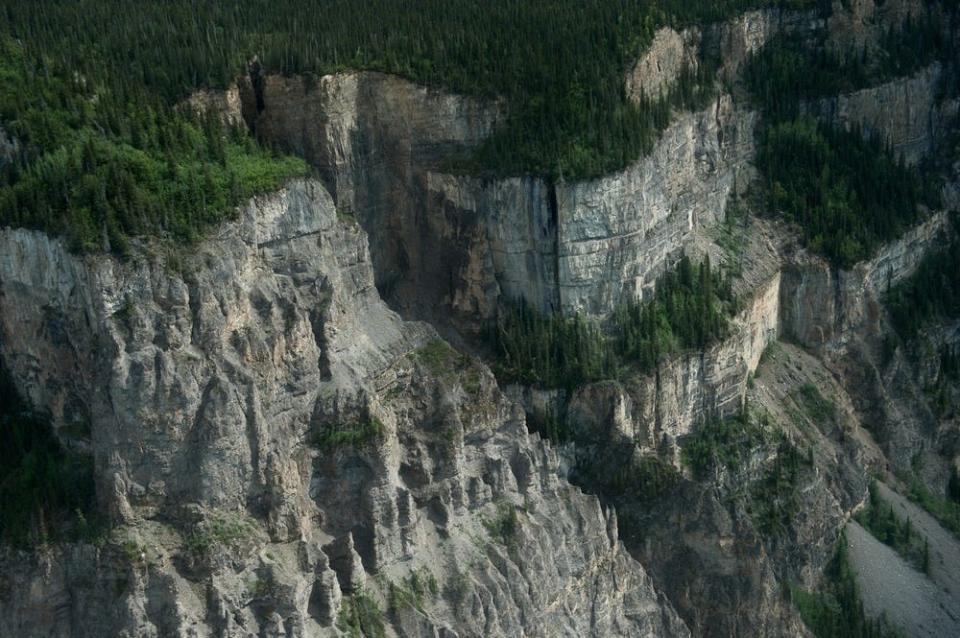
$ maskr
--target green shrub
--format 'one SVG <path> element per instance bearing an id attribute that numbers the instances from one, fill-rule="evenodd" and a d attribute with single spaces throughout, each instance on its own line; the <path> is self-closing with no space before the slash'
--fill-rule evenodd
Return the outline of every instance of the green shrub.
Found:
<path id="1" fill-rule="evenodd" d="M 368 415 L 350 421 L 336 422 L 329 422 L 323 425 L 314 434 L 311 439 L 311 444 L 318 449 L 329 451 L 342 447 L 355 446 L 361 446 L 382 436 L 385 430 L 383 423 L 375 416 Z"/>
<path id="2" fill-rule="evenodd" d="M 197 558 L 206 558 L 218 551 L 225 549 L 234 549 L 243 541 L 251 537 L 255 533 L 252 525 L 241 517 L 225 513 L 215 513 L 208 518 L 199 522 L 186 537 L 184 543 L 184 550 Z"/>
<path id="3" fill-rule="evenodd" d="M 681 461 L 691 472 L 696 479 L 701 480 L 708 478 L 710 470 L 718 466 L 724 466 L 735 473 L 757 446 L 767 441 L 771 437 L 764 427 L 768 424 L 759 419 L 751 418 L 749 410 L 745 409 L 737 416 L 724 419 L 710 418 L 696 426 L 693 433 L 681 440 Z"/>
<path id="4" fill-rule="evenodd" d="M 914 475 L 907 478 L 908 488 L 907 497 L 932 515 L 957 536 L 960 537 L 960 502 L 932 493 L 921 480 Z"/>
<path id="5" fill-rule="evenodd" d="M 496 516 L 490 520 L 483 520 L 484 525 L 493 541 L 505 547 L 509 556 L 515 561 L 519 561 L 520 543 L 519 533 L 520 523 L 517 513 L 517 507 L 509 503 L 500 503 L 497 508 Z"/>
<path id="6" fill-rule="evenodd" d="M 795 398 L 800 404 L 808 418 L 816 424 L 822 427 L 823 425 L 836 423 L 837 417 L 837 411 L 836 404 L 831 400 L 823 396 L 819 389 L 812 383 L 807 382 L 802 385 L 793 393 Z"/>
<path id="7" fill-rule="evenodd" d="M 925 571 L 929 566 L 929 550 L 924 538 L 913 530 L 912 522 L 908 519 L 902 520 L 896 515 L 891 504 L 885 502 L 880 496 L 875 482 L 870 485 L 869 492 L 870 496 L 867 507 L 863 508 L 855 517 L 856 521 L 873 535 L 877 539 L 891 547 L 916 567 Z"/>
<path id="8" fill-rule="evenodd" d="M 777 536 L 787 530 L 800 507 L 799 481 L 802 473 L 813 465 L 811 455 L 803 456 L 796 447 L 786 440 L 781 440 L 776 457 L 764 477 L 752 484 L 749 490 L 749 499 L 747 509 L 758 531 L 768 537 Z"/>
<path id="9" fill-rule="evenodd" d="M 915 273 L 888 291 L 885 300 L 897 331 L 904 339 L 914 339 L 923 327 L 939 320 L 960 318 L 960 239 L 955 237 L 944 249 L 928 253 L 922 260 Z M 942 353 L 945 373 L 957 376 L 957 356 L 955 352 L 948 350 Z"/>
<path id="10" fill-rule="evenodd" d="M 448 385 L 459 383 L 463 390 L 470 395 L 477 395 L 482 390 L 482 371 L 474 358 L 455 349 L 442 339 L 434 339 L 414 352 L 414 359 L 426 368 L 434 378 Z"/>
<path id="11" fill-rule="evenodd" d="M 383 613 L 374 599 L 364 591 L 359 591 L 350 596 L 344 597 L 337 622 L 337 627 L 340 631 L 353 638 L 385 638 L 386 634 Z"/>
<path id="12" fill-rule="evenodd" d="M 638 459 L 634 459 L 624 465 L 614 473 L 612 478 L 608 480 L 605 486 L 605 490 L 615 494 L 629 495 L 632 500 L 651 501 L 659 498 L 670 491 L 681 479 L 680 473 L 673 465 L 653 455 L 643 455 Z"/>

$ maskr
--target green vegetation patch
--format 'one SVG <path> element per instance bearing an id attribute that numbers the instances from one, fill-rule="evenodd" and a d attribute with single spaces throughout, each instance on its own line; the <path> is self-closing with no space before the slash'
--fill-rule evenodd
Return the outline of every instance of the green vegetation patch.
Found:
<path id="1" fill-rule="evenodd" d="M 651 501 L 659 498 L 670 492 L 681 480 L 680 472 L 671 464 L 653 455 L 643 455 L 632 460 L 616 471 L 610 479 L 605 482 L 605 489 L 612 493 L 629 495 L 632 500 L 645 501 Z"/>
<path id="2" fill-rule="evenodd" d="M 836 405 L 833 400 L 823 396 L 823 395 L 814 383 L 806 382 L 790 394 L 801 407 L 806 417 L 822 429 L 827 425 L 836 423 L 838 414 Z"/>
<path id="3" fill-rule="evenodd" d="M 278 188 L 287 179 L 308 174 L 303 160 L 278 156 L 257 145 L 242 129 L 227 131 L 215 116 L 201 117 L 189 108 L 174 108 L 150 94 L 118 96 L 71 68 L 40 54 L 33 54 L 0 32 L 0 123 L 24 148 L 20 157 L 0 167 L 0 224 L 32 228 L 66 237 L 72 250 L 85 252 L 108 251 L 125 256 L 131 237 L 168 237 L 178 243 L 195 241 L 209 225 L 232 218 L 236 207 L 252 195 Z"/>
<path id="4" fill-rule="evenodd" d="M 920 479 L 912 475 L 907 479 L 908 487 L 907 495 L 909 499 L 917 504 L 933 516 L 948 529 L 960 538 L 960 489 L 956 488 L 951 493 L 951 498 L 944 497 L 932 493 Z"/>
<path id="5" fill-rule="evenodd" d="M 698 426 L 695 432 L 681 441 L 681 461 L 697 481 L 709 480 L 716 469 L 722 467 L 733 473 L 746 469 L 751 458 L 758 450 L 775 449 L 775 455 L 759 477 L 750 481 L 741 492 L 746 510 L 758 531 L 765 536 L 776 536 L 787 529 L 800 507 L 799 487 L 802 475 L 813 466 L 812 447 L 804 456 L 771 420 L 765 411 L 756 412 L 747 406 L 739 416 L 723 419 L 710 419 Z"/>
<path id="6" fill-rule="evenodd" d="M 0 34 L 21 39 L 32 51 L 43 52 L 70 77 L 75 72 L 96 88 L 104 107 L 122 124 L 129 104 L 178 101 L 199 87 L 224 88 L 235 76 L 247 73 L 247 62 L 256 54 L 268 73 L 308 74 L 308 91 L 318 75 L 352 68 L 394 73 L 431 86 L 440 86 L 471 95 L 504 99 L 509 108 L 508 123 L 466 163 L 496 172 L 545 174 L 568 179 L 595 176 L 624 167 L 648 149 L 674 109 L 695 108 L 710 100 L 712 81 L 707 71 L 685 73 L 666 98 L 636 106 L 627 100 L 623 84 L 626 70 L 650 43 L 656 30 L 667 23 L 677 27 L 727 18 L 746 10 L 769 5 L 814 6 L 813 0 L 674 0 L 582 2 L 575 0 L 490 0 L 483 2 L 460 0 L 330 0 L 319 10 L 309 10 L 302 0 L 251 0 L 243 3 L 142 0 L 133 12 L 122 0 L 79 0 L 75 2 L 6 1 Z"/>
<path id="7" fill-rule="evenodd" d="M 955 54 L 952 40 L 945 36 L 943 14 L 928 2 L 927 11 L 916 16 L 908 15 L 898 29 L 889 28 L 874 49 L 849 50 L 842 55 L 821 40 L 811 40 L 808 35 L 788 34 L 778 36 L 753 55 L 745 69 L 745 79 L 755 98 L 770 114 L 780 118 L 797 117 L 804 102 L 851 92 L 912 74 L 938 60 L 950 60 Z"/>
<path id="8" fill-rule="evenodd" d="M 895 514 L 892 505 L 881 499 L 875 482 L 870 484 L 868 505 L 855 516 L 856 521 L 873 535 L 877 539 L 891 547 L 899 554 L 918 569 L 928 573 L 930 557 L 928 541 L 915 531 L 909 518 L 902 520 Z"/>
<path id="9" fill-rule="evenodd" d="M 910 74 L 938 59 L 951 60 L 956 56 L 950 39 L 944 36 L 944 12 L 930 3 L 927 12 L 905 21 L 901 29 L 887 32 L 876 50 L 850 51 L 840 54 L 823 42 L 791 35 L 776 38 L 751 57 L 745 68 L 745 81 L 756 101 L 764 108 L 768 124 L 762 136 L 756 165 L 761 169 L 769 207 L 797 225 L 807 247 L 845 268 L 871 256 L 879 245 L 896 238 L 922 218 L 922 207 L 936 208 L 941 204 L 936 180 L 919 169 L 905 167 L 879 139 L 865 138 L 859 130 L 844 130 L 816 122 L 817 100 Z M 956 91 L 958 86 L 948 81 L 941 90 Z"/>
<path id="10" fill-rule="evenodd" d="M 387 634 L 384 621 L 384 615 L 377 602 L 372 596 L 362 590 L 348 597 L 344 597 L 337 622 L 337 628 L 351 638 L 385 638 Z"/>
<path id="11" fill-rule="evenodd" d="M 233 514 L 220 512 L 212 515 L 196 524 L 193 529 L 185 538 L 183 547 L 186 552 L 199 559 L 207 558 L 219 551 L 236 549 L 241 543 L 254 535 L 255 529 L 252 524 L 240 516 Z"/>
<path id="12" fill-rule="evenodd" d="M 389 586 L 388 608 L 392 614 L 404 609 L 414 609 L 423 612 L 426 598 L 436 599 L 440 592 L 438 583 L 434 575 L 425 569 L 421 571 L 414 570 L 399 584 L 391 582 Z"/>
<path id="13" fill-rule="evenodd" d="M 722 466 L 736 473 L 757 447 L 771 440 L 773 433 L 765 413 L 760 418 L 751 418 L 749 410 L 745 410 L 740 414 L 734 417 L 723 419 L 712 418 L 697 426 L 694 433 L 686 437 L 681 444 L 681 461 L 698 480 L 706 479 L 713 468 Z"/>
<path id="14" fill-rule="evenodd" d="M 857 130 L 849 131 L 828 126 L 806 116 L 772 124 L 763 132 L 757 162 L 763 173 L 770 207 L 797 225 L 808 249 L 826 256 L 839 266 L 847 268 L 871 255 L 883 243 L 899 236 L 923 217 L 922 206 L 939 207 L 939 196 L 932 181 L 923 179 L 918 172 L 893 159 L 892 154 L 877 138 L 866 138 Z"/>
<path id="15" fill-rule="evenodd" d="M 630 368 L 643 372 L 650 372 L 666 357 L 687 350 L 701 349 L 727 333 L 728 318 L 736 308 L 729 280 L 711 266 L 709 259 L 695 266 L 687 255 L 683 255 L 675 269 L 668 272 L 658 281 L 653 298 L 646 303 L 632 302 L 617 308 L 611 320 L 604 325 L 582 317 L 542 316 L 525 303 L 502 312 L 490 340 L 499 360 L 493 368 L 501 381 L 553 387 L 572 388 L 587 382 L 615 378 Z"/>
<path id="16" fill-rule="evenodd" d="M 886 303 L 898 333 L 906 339 L 915 338 L 923 327 L 939 320 L 960 318 L 960 238 L 954 237 L 945 249 L 929 253 L 925 256 L 914 274 L 891 289 L 886 296 Z M 956 229 L 956 217 L 952 222 Z"/>
<path id="17" fill-rule="evenodd" d="M 835 555 L 825 571 L 823 580 L 818 591 L 811 593 L 798 588 L 791 588 L 792 601 L 809 630 L 818 638 L 897 638 L 900 634 L 884 619 L 869 619 L 864 611 L 854 573 L 849 563 L 846 537 L 841 534 Z"/>
<path id="18" fill-rule="evenodd" d="M 318 449 L 325 451 L 331 451 L 343 447 L 353 446 L 358 447 L 381 437 L 385 430 L 383 423 L 376 417 L 369 414 L 352 420 L 327 422 L 318 429 L 311 438 L 311 444 Z"/>
<path id="19" fill-rule="evenodd" d="M 505 547 L 509 556 L 515 561 L 519 561 L 520 543 L 520 521 L 518 515 L 518 507 L 510 503 L 502 503 L 498 505 L 495 518 L 482 521 L 493 541 Z"/>
<path id="20" fill-rule="evenodd" d="M 93 458 L 66 449 L 59 443 L 48 421 L 32 413 L 19 397 L 7 373 L 0 366 L 0 541 L 19 546 L 33 546 L 53 542 L 88 540 L 96 533 L 97 522 Z"/>
<path id="21" fill-rule="evenodd" d="M 538 433 L 543 437 L 555 443 L 560 444 L 568 442 L 571 438 L 571 430 L 569 421 L 564 414 L 560 413 L 553 409 L 548 407 L 544 412 L 527 412 L 527 423 L 530 430 Z"/>
<path id="22" fill-rule="evenodd" d="M 433 377 L 448 385 L 458 382 L 465 391 L 470 394 L 477 394 L 482 386 L 482 372 L 480 367 L 474 359 L 468 355 L 459 352 L 442 339 L 434 339 L 414 352 L 414 358 L 430 372 Z"/>
<path id="23" fill-rule="evenodd" d="M 762 478 L 750 486 L 747 510 L 758 531 L 769 538 L 785 532 L 800 508 L 800 500 L 799 485 L 802 474 L 813 467 L 812 449 L 805 456 L 789 441 L 781 440 L 774 461 Z"/>

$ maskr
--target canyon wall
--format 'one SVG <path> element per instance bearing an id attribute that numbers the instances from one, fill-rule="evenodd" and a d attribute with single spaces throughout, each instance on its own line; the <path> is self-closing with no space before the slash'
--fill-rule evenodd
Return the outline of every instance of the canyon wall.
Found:
<path id="1" fill-rule="evenodd" d="M 7 635 L 137 636 L 336 635 L 336 618 L 357 601 L 372 599 L 384 623 L 403 635 L 612 635 L 687 636 L 687 629 L 618 541 L 616 516 L 566 482 L 556 452 L 526 431 L 523 413 L 502 396 L 487 368 L 452 351 L 426 325 L 405 323 L 378 299 L 365 235 L 350 218 L 338 219 L 332 199 L 319 183 L 306 180 L 252 201 L 241 214 L 187 254 L 152 253 L 150 246 L 139 247 L 130 261 L 70 255 L 61 241 L 27 230 L 0 230 L 0 356 L 34 405 L 49 407 L 54 425 L 70 442 L 69 423 L 82 419 L 89 428 L 74 443 L 93 454 L 98 491 L 114 527 L 104 544 L 67 543 L 37 557 L 6 548 L 0 556 L 4 586 L 0 592 L 0 633 Z M 316 438 L 326 432 L 349 431 L 363 423 L 379 424 L 367 439 L 326 444 Z M 424 602 L 398 604 L 412 577 L 433 583 Z M 214 529 L 202 554 L 189 539 Z"/>
<path id="2" fill-rule="evenodd" d="M 701 112 L 678 114 L 649 155 L 616 175 L 585 182 L 553 184 L 538 178 L 485 179 L 462 177 L 441 171 L 444 160 L 475 145 L 487 135 L 498 116 L 495 107 L 418 88 L 395 78 L 388 82 L 374 73 L 327 76 L 310 92 L 302 79 L 265 78 L 262 95 L 263 109 L 254 121 L 258 134 L 314 162 L 331 188 L 339 209 L 353 213 L 369 232 L 378 286 L 407 313 L 430 318 L 450 311 L 474 322 L 491 317 L 501 295 L 513 300 L 524 298 L 543 311 L 602 314 L 621 301 L 640 297 L 698 229 L 722 218 L 729 193 L 752 156 L 755 115 L 739 109 L 725 96 Z"/>
<path id="3" fill-rule="evenodd" d="M 884 291 L 913 272 L 923 254 L 943 244 L 945 216 L 938 214 L 847 273 L 790 245 L 795 238 L 789 228 L 752 221 L 745 244 L 765 244 L 736 282 L 741 306 L 726 337 L 703 351 L 672 356 L 654 373 L 588 385 L 569 394 L 513 387 L 505 397 L 484 363 L 449 348 L 421 318 L 473 331 L 494 315 L 501 301 L 525 299 L 542 311 L 603 316 L 623 300 L 643 298 L 684 248 L 732 266 L 713 236 L 731 196 L 752 178 L 758 115 L 725 92 L 700 112 L 677 113 L 649 154 L 616 174 L 583 182 L 465 176 L 450 171 L 449 163 L 484 141 L 506 117 L 506 105 L 463 98 L 377 73 L 345 73 L 319 78 L 264 76 L 253 64 L 251 76 L 233 91 L 195 95 L 193 108 L 222 112 L 226 123 L 246 122 L 261 138 L 312 162 L 321 180 L 298 180 L 241 208 L 238 221 L 222 225 L 190 252 L 137 243 L 130 261 L 70 254 L 61 241 L 27 230 L 0 229 L 0 358 L 29 402 L 49 414 L 61 441 L 94 459 L 101 509 L 115 528 L 104 541 L 71 543 L 36 554 L 0 549 L 0 634 L 95 636 L 304 636 L 348 633 L 337 621 L 370 599 L 389 633 L 411 636 L 584 636 L 802 635 L 804 630 L 781 594 L 783 581 L 814 587 L 845 520 L 866 495 L 866 471 L 884 464 L 861 424 L 885 436 L 894 467 L 904 467 L 937 429 L 901 351 L 883 363 L 882 341 L 891 334 L 880 300 Z M 772 443 L 754 450 L 743 467 L 697 483 L 681 461 L 683 445 L 708 419 L 739 413 L 747 401 L 775 414 L 790 442 L 808 446 L 812 468 L 803 477 L 802 510 L 779 537 L 764 537 L 735 497 L 739 486 L 762 480 L 780 453 Z M 719 57 L 728 76 L 780 29 L 822 29 L 813 14 L 767 10 L 681 34 L 663 30 L 627 80 L 631 96 L 660 94 L 697 55 Z M 821 103 L 826 118 L 882 135 L 911 162 L 927 153 L 955 106 L 933 98 L 943 70 L 935 65 L 914 76 Z M 610 494 L 603 471 L 638 470 L 652 456 L 679 474 L 676 490 L 654 506 L 634 493 Z M 836 398 L 842 418 L 832 424 L 792 421 L 793 389 L 810 382 Z M 575 442 L 557 447 L 528 432 L 526 418 L 548 406 L 565 414 Z M 773 363 L 761 357 L 781 336 L 803 344 Z M 0 157 L 11 144 L 0 130 Z M 890 0 L 888 15 L 906 15 Z"/>
<path id="4" fill-rule="evenodd" d="M 865 136 L 877 136 L 908 164 L 915 165 L 930 154 L 936 143 L 957 116 L 959 100 L 939 98 L 946 71 L 940 63 L 934 63 L 909 77 L 901 78 L 876 86 L 822 100 L 814 109 L 817 115 L 837 125 L 849 128 L 856 126 Z"/>

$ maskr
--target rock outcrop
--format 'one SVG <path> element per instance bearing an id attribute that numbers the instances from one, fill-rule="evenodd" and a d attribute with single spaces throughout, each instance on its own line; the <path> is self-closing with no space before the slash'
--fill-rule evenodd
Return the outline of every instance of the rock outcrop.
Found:
<path id="1" fill-rule="evenodd" d="M 788 636 L 805 632 L 783 595 L 784 582 L 814 587 L 851 512 L 865 498 L 868 472 L 906 468 L 924 453 L 941 484 L 946 467 L 931 444 L 945 435 L 923 396 L 921 375 L 892 335 L 881 301 L 884 291 L 913 272 L 923 255 L 943 244 L 948 225 L 940 213 L 848 272 L 796 248 L 793 230 L 756 218 L 721 249 L 717 225 L 752 178 L 758 114 L 725 91 L 700 112 L 677 112 L 649 154 L 616 174 L 581 182 L 463 176 L 448 164 L 487 139 L 506 116 L 506 105 L 456 96 L 377 73 L 342 73 L 321 78 L 266 76 L 254 60 L 248 78 L 229 91 L 198 93 L 188 104 L 233 125 L 243 120 L 259 137 L 310 161 L 321 175 L 254 199 L 190 252 L 136 243 L 129 261 L 69 254 L 62 241 L 28 230 L 0 229 L 0 360 L 31 404 L 49 415 L 61 442 L 94 457 L 100 508 L 113 528 L 102 541 L 68 543 L 33 553 L 0 548 L 0 636 L 305 636 L 350 634 L 359 618 L 401 636 Z M 562 391 L 514 387 L 504 395 L 484 363 L 449 347 L 429 324 L 476 333 L 506 301 L 525 299 L 541 311 L 602 317 L 625 300 L 643 299 L 682 250 L 709 256 L 738 274 L 734 287 L 741 305 L 725 338 L 700 352 L 679 354 L 653 372 Z M 677 32 L 664 28 L 625 81 L 633 99 L 660 95 L 687 69 L 714 57 L 728 79 L 771 37 L 784 31 L 833 32 L 860 43 L 912 11 L 913 2 L 857 0 L 843 17 L 825 21 L 810 12 L 757 10 L 725 23 Z M 911 163 L 927 155 L 958 106 L 935 95 L 945 70 L 938 63 L 910 77 L 820 102 L 816 110 L 830 121 L 880 135 Z M 767 436 L 734 467 L 714 467 L 711 477 L 699 477 L 683 462 L 683 448 L 710 420 L 740 413 L 749 404 Z M 784 524 L 766 527 L 751 500 L 790 449 L 803 456 L 787 499 L 794 509 Z M 528 432 L 526 419 L 549 412 L 565 417 L 573 442 L 557 447 Z M 809 386 L 836 406 L 829 420 L 811 417 L 798 390 Z M 653 458 L 672 479 L 668 489 L 651 496 L 642 480 Z M 0 129 L 0 168 L 18 148 Z M 960 341 L 955 325 L 936 334 L 937 344 Z"/>
<path id="2" fill-rule="evenodd" d="M 837 271 L 818 258 L 801 254 L 785 269 L 781 289 L 782 326 L 785 334 L 814 350 L 825 363 L 846 385 L 864 422 L 872 424 L 872 429 L 883 444 L 893 469 L 899 472 L 909 471 L 918 453 L 932 462 L 927 467 L 945 481 L 946 465 L 936 457 L 932 443 L 938 439 L 937 419 L 930 409 L 915 368 L 905 358 L 907 352 L 897 346 L 897 339 L 882 304 L 883 296 L 888 289 L 911 275 L 924 255 L 945 245 L 951 231 L 947 216 L 939 213 L 880 250 L 874 258 L 858 265 L 851 271 Z"/>
<path id="3" fill-rule="evenodd" d="M 648 157 L 615 175 L 587 182 L 552 184 L 539 178 L 481 179 L 459 177 L 439 171 L 446 158 L 483 140 L 497 120 L 495 108 L 371 74 L 349 74 L 325 77 L 311 93 L 300 79 L 266 78 L 263 89 L 264 110 L 255 118 L 257 133 L 314 162 L 331 185 L 339 208 L 352 212 L 369 231 L 379 287 L 408 314 L 429 318 L 454 312 L 474 322 L 491 317 L 501 295 L 513 300 L 525 298 L 540 310 L 602 314 L 621 301 L 641 296 L 696 231 L 720 218 L 737 177 L 752 157 L 755 115 L 737 109 L 726 96 L 701 112 L 678 115 Z"/>
<path id="4" fill-rule="evenodd" d="M 5 580 L 0 597 L 0 633 L 5 635 L 138 636 L 165 635 L 241 635 L 298 636 L 336 634 L 335 620 L 354 604 L 403 635 L 611 635 L 686 636 L 686 628 L 618 540 L 616 516 L 566 482 L 556 453 L 526 431 L 523 414 L 500 394 L 487 368 L 450 350 L 426 325 L 405 323 L 378 299 L 364 233 L 348 218 L 340 218 L 324 187 L 309 180 L 293 182 L 277 193 L 257 198 L 189 255 L 158 253 L 143 245 L 129 262 L 70 255 L 61 241 L 27 230 L 0 230 L 0 356 L 34 406 L 47 408 L 59 430 L 78 418 L 88 422 L 100 496 L 115 527 L 105 545 L 67 544 L 37 557 L 6 550 L 0 559 Z"/>
<path id="5" fill-rule="evenodd" d="M 914 165 L 929 155 L 947 127 L 957 117 L 959 101 L 955 99 L 940 99 L 938 95 L 945 71 L 940 63 L 934 63 L 913 75 L 876 86 L 822 100 L 815 108 L 817 115 L 834 124 L 848 128 L 857 127 L 865 136 L 877 136 L 908 164 Z"/>
<path id="6" fill-rule="evenodd" d="M 699 35 L 698 30 L 690 29 L 680 33 L 669 27 L 663 27 L 657 31 L 650 46 L 638 60 L 626 77 L 626 90 L 628 98 L 638 103 L 645 99 L 655 100 L 665 95 L 684 70 L 695 72 L 699 66 L 699 58 L 698 43 L 694 41 Z"/>

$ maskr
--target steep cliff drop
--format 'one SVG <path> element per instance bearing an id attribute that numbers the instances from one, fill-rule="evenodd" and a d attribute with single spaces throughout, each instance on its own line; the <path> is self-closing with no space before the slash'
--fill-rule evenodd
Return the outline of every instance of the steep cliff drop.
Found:
<path id="1" fill-rule="evenodd" d="M 49 427 L 58 451 L 96 485 L 97 505 L 67 513 L 69 537 L 34 548 L 0 544 L 0 636 L 651 636 L 819 636 L 808 611 L 822 589 L 824 614 L 848 602 L 882 629 L 887 621 L 910 635 L 948 635 L 956 623 L 952 570 L 956 549 L 949 516 L 935 517 L 881 483 L 870 489 L 877 476 L 920 502 L 956 480 L 957 413 L 941 406 L 960 393 L 941 354 L 960 344 L 958 320 L 938 318 L 926 342 L 902 338 L 888 309 L 890 291 L 908 284 L 927 259 L 954 244 L 960 164 L 946 167 L 943 206 L 848 268 L 819 255 L 761 196 L 756 157 L 767 122 L 739 75 L 759 51 L 782 35 L 816 40 L 827 50 L 869 50 L 917 10 L 916 2 L 863 0 L 820 10 L 763 9 L 718 24 L 657 31 L 649 51 L 625 72 L 624 91 L 636 104 L 674 88 L 690 72 L 715 71 L 718 91 L 705 107 L 674 110 L 648 153 L 618 172 L 582 182 L 536 176 L 466 175 L 450 165 L 479 147 L 509 118 L 509 104 L 459 96 L 377 72 L 353 71 L 321 76 L 269 74 L 257 58 L 229 90 L 197 93 L 186 103 L 231 125 L 245 124 L 264 144 L 304 158 L 317 173 L 255 197 L 189 249 L 136 239 L 125 257 L 72 253 L 66 241 L 26 228 L 0 228 L 0 366 L 30 418 Z M 617 332 L 616 310 L 655 301 L 658 287 L 683 259 L 714 264 L 733 300 L 720 337 L 688 349 L 669 343 L 651 368 L 627 365 L 559 387 L 501 374 L 505 364 L 483 336 L 521 301 L 540 316 L 583 321 L 607 337 Z M 939 60 L 907 75 L 800 105 L 823 123 L 878 136 L 908 167 L 946 158 L 960 101 L 949 79 L 954 67 Z M 934 549 L 908 537 L 899 554 L 867 528 L 878 497 Z M 908 573 L 912 598 L 896 601 L 879 580 Z M 830 582 L 860 583 L 862 597 L 839 603 Z M 20 147 L 0 128 L 0 169 Z"/>

